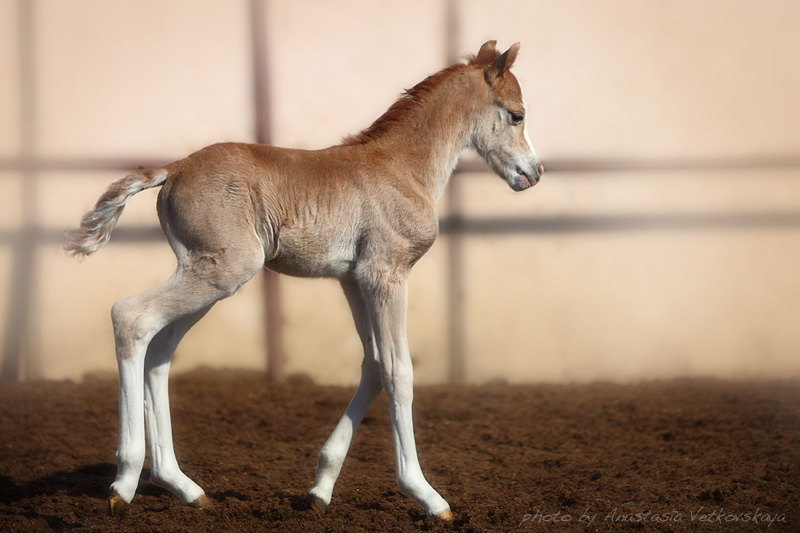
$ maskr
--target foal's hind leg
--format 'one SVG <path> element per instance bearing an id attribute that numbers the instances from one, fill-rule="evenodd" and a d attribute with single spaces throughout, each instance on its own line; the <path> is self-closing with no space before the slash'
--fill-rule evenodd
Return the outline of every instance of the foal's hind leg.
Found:
<path id="1" fill-rule="evenodd" d="M 129 503 L 135 494 L 145 456 L 144 395 L 144 371 L 147 348 L 156 334 L 181 317 L 195 313 L 207 307 L 223 296 L 215 290 L 203 289 L 203 284 L 179 271 L 163 284 L 151 290 L 116 302 L 111 310 L 115 334 L 120 384 L 120 432 L 116 458 L 118 469 L 116 479 L 111 486 L 112 496 L 110 502 L 112 510 L 116 502 L 120 500 Z"/>
<path id="2" fill-rule="evenodd" d="M 201 506 L 208 504 L 204 491 L 180 470 L 173 448 L 168 391 L 168 380 L 172 357 L 178 344 L 187 331 L 210 310 L 210 306 L 198 312 L 180 319 L 161 330 L 149 344 L 145 359 L 144 391 L 145 419 L 150 451 L 151 471 L 151 481 L 169 490 L 178 496 L 183 503 Z"/>
<path id="3" fill-rule="evenodd" d="M 314 485 L 310 491 L 313 505 L 318 512 L 324 513 L 331 499 L 332 491 L 350 446 L 353 436 L 369 406 L 382 390 L 378 365 L 371 326 L 363 297 L 355 282 L 343 281 L 342 286 L 351 309 L 358 333 L 362 342 L 364 350 L 361 381 L 347 409 L 318 455 L 316 475 Z"/>
<path id="4" fill-rule="evenodd" d="M 179 268 L 171 278 L 161 285 L 149 291 L 117 302 L 112 309 L 112 318 L 114 325 L 120 381 L 120 430 L 119 443 L 116 456 L 118 467 L 117 478 L 111 486 L 111 510 L 119 500 L 129 503 L 135 494 L 145 456 L 144 413 L 144 373 L 145 359 L 148 346 L 156 335 L 175 321 L 206 309 L 215 302 L 230 295 L 257 272 L 263 264 L 263 252 L 257 247 L 258 253 L 249 252 L 240 256 L 229 250 L 228 261 L 201 262 Z"/>

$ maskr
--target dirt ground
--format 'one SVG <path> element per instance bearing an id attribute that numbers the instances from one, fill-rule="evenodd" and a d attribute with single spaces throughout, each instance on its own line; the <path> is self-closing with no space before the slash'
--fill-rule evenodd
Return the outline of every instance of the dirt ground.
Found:
<path id="1" fill-rule="evenodd" d="M 381 396 L 369 411 L 355 439 L 326 516 L 316 517 L 304 496 L 313 478 L 316 454 L 346 406 L 354 389 L 318 386 L 305 381 L 273 386 L 254 373 L 206 371 L 174 377 L 171 387 L 176 452 L 185 471 L 205 488 L 215 505 L 202 511 L 181 505 L 176 498 L 149 483 L 146 463 L 138 494 L 130 506 L 117 516 L 108 516 L 106 491 L 115 474 L 113 459 L 117 435 L 117 385 L 112 379 L 73 383 L 1 384 L 0 389 L 0 529 L 10 531 L 72 530 L 133 531 L 527 531 L 616 530 L 622 525 L 641 531 L 692 531 L 743 530 L 800 531 L 800 382 L 731 382 L 687 380 L 628 385 L 440 386 L 418 388 L 414 401 L 419 456 L 430 483 L 450 502 L 456 517 L 451 524 L 425 517 L 421 506 L 397 493 L 394 478 L 393 455 L 385 396 Z"/>

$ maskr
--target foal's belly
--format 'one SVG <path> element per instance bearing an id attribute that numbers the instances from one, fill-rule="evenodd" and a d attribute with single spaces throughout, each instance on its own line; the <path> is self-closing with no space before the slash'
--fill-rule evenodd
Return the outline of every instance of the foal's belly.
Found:
<path id="1" fill-rule="evenodd" d="M 274 256 L 265 263 L 268 268 L 284 274 L 302 277 L 325 277 L 341 279 L 352 275 L 355 269 L 356 257 L 356 247 L 355 240 L 342 235 L 318 235 L 313 232 L 303 231 L 282 231 L 279 237 Z"/>

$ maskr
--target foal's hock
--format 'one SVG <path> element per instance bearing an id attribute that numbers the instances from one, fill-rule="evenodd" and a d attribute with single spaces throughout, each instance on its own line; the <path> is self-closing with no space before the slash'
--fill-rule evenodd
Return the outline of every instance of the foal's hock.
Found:
<path id="1" fill-rule="evenodd" d="M 161 186 L 156 206 L 161 226 L 177 258 L 177 269 L 164 283 L 148 291 L 116 302 L 111 309 L 120 379 L 120 431 L 116 459 L 118 469 L 109 500 L 111 511 L 134 498 L 145 457 L 145 430 L 149 442 L 153 481 L 174 493 L 186 504 L 203 507 L 211 502 L 201 488 L 180 470 L 173 449 L 167 387 L 171 358 L 183 335 L 219 300 L 231 295 L 264 266 L 289 275 L 338 278 L 347 298 L 364 351 L 361 380 L 353 399 L 318 456 L 316 476 L 310 495 L 315 509 L 324 512 L 356 429 L 369 405 L 383 389 L 389 400 L 399 490 L 422 504 L 428 514 L 451 520 L 449 504 L 426 482 L 417 459 L 412 422 L 412 369 L 406 337 L 407 277 L 410 269 L 431 246 L 439 231 L 435 205 L 464 147 L 473 147 L 514 190 L 521 191 L 537 184 L 544 170 L 526 135 L 526 108 L 518 81 L 510 71 L 520 46 L 517 42 L 501 55 L 490 40 L 465 64 L 452 64 L 404 93 L 386 113 L 365 130 L 326 150 L 306 151 L 259 145 L 229 143 L 209 146 L 181 160 L 163 166 L 136 171 L 112 184 L 82 221 L 79 229 L 67 235 L 65 249 L 75 255 L 91 255 L 107 242 L 128 198 L 144 189 Z"/>

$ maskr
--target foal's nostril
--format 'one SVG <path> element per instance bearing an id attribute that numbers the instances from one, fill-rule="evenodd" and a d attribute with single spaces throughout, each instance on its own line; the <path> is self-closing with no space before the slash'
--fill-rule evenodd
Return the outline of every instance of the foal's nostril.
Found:
<path id="1" fill-rule="evenodd" d="M 540 163 L 537 167 L 537 173 L 540 178 L 542 176 L 544 172 L 544 168 L 543 164 Z"/>

